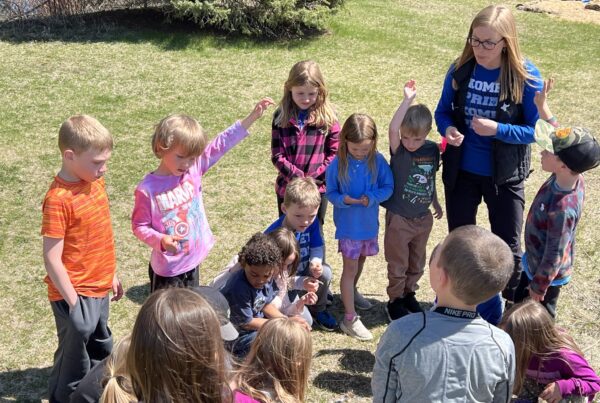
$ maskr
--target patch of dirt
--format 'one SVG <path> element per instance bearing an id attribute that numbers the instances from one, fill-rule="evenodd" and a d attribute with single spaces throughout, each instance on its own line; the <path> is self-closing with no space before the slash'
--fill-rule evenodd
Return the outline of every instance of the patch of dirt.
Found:
<path id="1" fill-rule="evenodd" d="M 600 0 L 589 1 L 586 5 L 580 0 L 537 0 L 517 5 L 518 9 L 525 11 L 544 13 L 555 15 L 560 18 L 572 21 L 592 23 L 600 25 Z"/>

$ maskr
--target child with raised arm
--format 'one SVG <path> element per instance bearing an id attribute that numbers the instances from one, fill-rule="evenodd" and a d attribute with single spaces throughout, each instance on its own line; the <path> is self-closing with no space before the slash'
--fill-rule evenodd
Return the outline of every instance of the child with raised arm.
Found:
<path id="1" fill-rule="evenodd" d="M 423 311 L 415 297 L 415 293 L 418 288 L 418 282 L 424 272 L 426 253 L 426 246 L 433 224 L 433 217 L 441 219 L 443 212 L 437 197 L 435 178 L 439 167 L 440 153 L 437 144 L 426 139 L 432 127 L 432 115 L 428 108 L 421 104 L 411 105 L 417 94 L 415 80 L 409 80 L 404 87 L 404 98 L 390 122 L 388 131 L 391 157 L 390 164 L 394 179 L 394 191 L 390 198 L 381 205 L 387 209 L 384 243 L 388 275 L 388 283 L 387 292 L 389 299 L 386 307 L 389 319 L 394 320 L 413 312 Z M 430 210 L 430 204 L 434 209 L 434 215 Z"/>
<path id="2" fill-rule="evenodd" d="M 515 293 L 515 302 L 521 301 L 528 296 L 544 305 L 552 317 L 556 317 L 556 307 L 561 287 L 570 281 L 574 259 L 575 231 L 582 213 L 585 191 L 583 173 L 600 165 L 600 146 L 589 130 L 581 127 L 570 127 L 558 128 L 558 123 L 552 114 L 547 103 L 547 95 L 553 85 L 553 81 L 546 81 L 542 91 L 537 93 L 534 99 L 541 118 L 537 123 L 535 129 L 535 141 L 542 147 L 541 160 L 542 169 L 552 174 L 542 186 L 533 200 L 526 220 L 524 237 L 525 245 L 525 253 L 522 260 L 523 272 Z"/>
<path id="3" fill-rule="evenodd" d="M 113 139 L 108 130 L 93 117 L 85 115 L 76 115 L 67 119 L 59 129 L 58 143 L 61 153 L 62 165 L 44 198 L 42 228 L 44 261 L 47 274 L 48 295 L 57 327 L 58 345 L 49 379 L 49 402 L 66 402 L 78 383 L 91 368 L 110 354 L 113 342 L 108 324 L 109 308 L 109 291 L 113 292 L 112 302 L 122 298 L 123 290 L 115 272 L 116 262 L 114 242 L 108 200 L 103 176 L 107 169 L 107 162 L 112 153 Z"/>
<path id="4" fill-rule="evenodd" d="M 538 397 L 549 403 L 593 401 L 595 394 L 600 392 L 600 378 L 586 360 L 583 353 L 572 338 L 566 332 L 555 325 L 553 319 L 542 305 L 536 301 L 528 300 L 512 307 L 506 312 L 500 324 L 500 328 L 507 332 L 514 342 L 516 355 L 516 374 L 513 392 L 518 398 L 512 401 L 518 403 L 538 402 Z"/>
<path id="5" fill-rule="evenodd" d="M 250 114 L 242 120 L 235 123 L 207 144 L 206 134 L 196 119 L 186 115 L 171 115 L 158 122 L 152 140 L 153 153 L 160 159 L 159 167 L 144 177 L 135 190 L 135 203 L 132 215 L 132 229 L 136 237 L 152 248 L 149 270 L 151 291 L 168 286 L 197 286 L 199 282 L 199 265 L 206 257 L 215 242 L 207 220 L 202 199 L 202 177 L 223 155 L 247 136 L 248 130 L 255 121 L 262 116 L 267 107 L 274 103 L 271 99 L 265 98 L 258 102 Z"/>
<path id="6" fill-rule="evenodd" d="M 288 183 L 295 177 L 312 177 L 316 182 L 322 197 L 318 212 L 318 220 L 323 226 L 327 203 L 324 197 L 326 188 L 325 171 L 335 156 L 338 148 L 338 135 L 340 128 L 333 108 L 329 100 L 328 91 L 323 75 L 317 63 L 311 60 L 297 62 L 292 68 L 284 85 L 283 97 L 274 115 L 272 126 L 272 161 L 278 172 L 275 187 L 280 217 L 284 213 L 281 208 Z"/>
<path id="7" fill-rule="evenodd" d="M 394 187 L 392 173 L 383 155 L 377 152 L 377 129 L 374 121 L 367 115 L 354 113 L 346 120 L 340 134 L 340 144 L 337 156 L 327 170 L 327 197 L 334 206 L 334 222 L 336 226 L 335 236 L 339 244 L 338 250 L 342 254 L 343 270 L 340 282 L 341 296 L 344 306 L 345 316 L 339 327 L 349 336 L 362 340 L 372 340 L 372 334 L 363 324 L 356 312 L 356 308 L 369 309 L 372 305 L 357 292 L 357 283 L 362 273 L 367 256 L 375 256 L 378 252 L 379 204 L 390 197 Z"/>
<path id="8" fill-rule="evenodd" d="M 298 241 L 300 252 L 300 260 L 294 283 L 294 288 L 290 297 L 293 301 L 296 296 L 306 292 L 314 292 L 317 296 L 317 302 L 308 308 L 314 319 L 313 324 L 323 330 L 332 331 L 336 329 L 338 325 L 336 319 L 327 309 L 327 297 L 332 276 L 332 271 L 330 266 L 323 262 L 324 244 L 320 229 L 319 221 L 315 220 L 321 201 L 321 196 L 314 178 L 294 178 L 287 186 L 282 207 L 284 214 L 266 229 L 265 233 L 270 233 L 282 226 L 293 231 Z"/>
<path id="9" fill-rule="evenodd" d="M 430 283 L 438 298 L 438 305 L 434 310 L 407 315 L 391 323 L 382 337 L 377 348 L 372 380 L 373 402 L 506 402 L 510 402 L 514 377 L 515 359 L 513 342 L 506 333 L 482 319 L 476 311 L 476 306 L 504 288 L 512 274 L 514 262 L 511 250 L 503 240 L 489 231 L 472 225 L 456 228 L 432 252 L 429 265 Z"/>

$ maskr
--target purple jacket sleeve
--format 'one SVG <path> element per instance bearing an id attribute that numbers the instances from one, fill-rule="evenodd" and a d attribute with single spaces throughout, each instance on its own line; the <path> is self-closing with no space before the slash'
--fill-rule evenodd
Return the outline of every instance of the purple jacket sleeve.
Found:
<path id="1" fill-rule="evenodd" d="M 202 175 L 224 156 L 224 154 L 245 138 L 250 133 L 241 125 L 240 121 L 238 121 L 215 137 L 207 146 L 196 162 L 198 165 L 198 171 Z"/>
<path id="2" fill-rule="evenodd" d="M 565 363 L 566 371 L 565 375 L 569 378 L 555 381 L 563 397 L 570 395 L 588 396 L 593 398 L 593 395 L 600 392 L 600 379 L 585 358 L 574 352 L 570 351 L 562 351 L 561 354 L 566 362 Z"/>
<path id="3" fill-rule="evenodd" d="M 152 220 L 151 201 L 149 196 L 142 189 L 136 189 L 134 207 L 132 214 L 132 231 L 136 237 L 157 251 L 162 251 L 161 242 L 163 235 L 152 227 Z"/>

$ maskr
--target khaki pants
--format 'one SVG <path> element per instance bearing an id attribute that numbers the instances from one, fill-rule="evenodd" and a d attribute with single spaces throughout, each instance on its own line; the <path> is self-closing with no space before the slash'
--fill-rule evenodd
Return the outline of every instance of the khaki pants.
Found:
<path id="1" fill-rule="evenodd" d="M 387 210 L 384 243 L 384 252 L 387 263 L 388 281 L 387 293 L 390 301 L 402 297 L 411 292 L 415 292 L 418 288 L 417 282 L 423 275 L 426 257 L 426 244 L 433 225 L 433 217 L 430 211 L 422 217 L 414 218 L 406 218 L 391 212 Z"/>

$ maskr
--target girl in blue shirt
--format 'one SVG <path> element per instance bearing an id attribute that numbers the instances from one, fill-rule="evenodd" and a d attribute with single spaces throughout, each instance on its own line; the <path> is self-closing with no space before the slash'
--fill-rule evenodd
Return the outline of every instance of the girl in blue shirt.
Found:
<path id="1" fill-rule="evenodd" d="M 338 251 L 343 255 L 343 271 L 340 282 L 341 296 L 344 305 L 345 315 L 340 327 L 345 333 L 360 340 L 372 340 L 372 334 L 365 328 L 355 310 L 355 301 L 365 308 L 370 308 L 370 304 L 356 291 L 356 285 L 361 274 L 367 256 L 372 256 L 378 254 L 379 204 L 389 198 L 393 191 L 393 178 L 391 170 L 386 160 L 377 150 L 377 131 L 375 123 L 369 116 L 362 114 L 353 114 L 346 120 L 340 133 L 340 142 L 337 155 L 326 172 L 327 189 L 326 193 L 328 200 L 334 205 L 334 222 L 336 226 L 335 236 L 339 243 Z"/>

